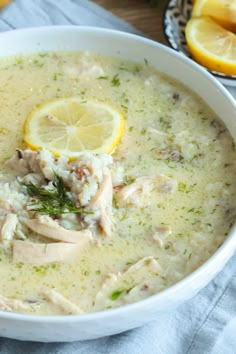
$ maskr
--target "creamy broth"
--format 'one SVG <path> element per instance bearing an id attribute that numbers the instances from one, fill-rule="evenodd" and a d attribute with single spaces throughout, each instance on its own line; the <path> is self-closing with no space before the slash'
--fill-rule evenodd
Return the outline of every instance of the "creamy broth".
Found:
<path id="1" fill-rule="evenodd" d="M 53 289 L 65 299 L 78 306 L 82 312 L 91 312 L 116 307 L 148 297 L 172 285 L 196 269 L 213 254 L 223 242 L 235 219 L 236 184 L 235 148 L 233 140 L 225 126 L 200 98 L 180 84 L 159 73 L 146 63 L 138 64 L 92 55 L 88 53 L 40 53 L 33 56 L 1 59 L 0 64 L 0 163 L 3 182 L 10 173 L 5 162 L 14 155 L 17 148 L 26 149 L 23 139 L 23 126 L 27 115 L 36 105 L 48 100 L 62 97 L 79 96 L 81 101 L 94 100 L 108 104 L 122 112 L 125 117 L 125 131 L 121 141 L 112 155 L 113 159 L 111 170 L 113 177 L 113 206 L 112 210 L 113 230 L 109 236 L 97 236 L 97 243 L 81 250 L 79 258 L 70 262 L 55 262 L 44 264 L 33 264 L 13 261 L 11 247 L 0 249 L 0 294 L 9 299 L 20 300 L 29 307 L 23 309 L 19 307 L 18 311 L 43 315 L 70 313 L 46 295 L 42 296 L 42 289 Z M 167 184 L 173 181 L 173 190 L 168 188 L 163 193 L 151 183 L 152 187 L 145 193 L 145 188 L 134 189 L 128 201 L 124 202 L 122 191 L 137 182 L 146 185 L 150 182 L 138 178 L 162 175 L 167 179 Z M 0 191 L 0 199 L 4 199 L 6 188 Z M 69 215 L 64 225 L 70 225 Z"/>

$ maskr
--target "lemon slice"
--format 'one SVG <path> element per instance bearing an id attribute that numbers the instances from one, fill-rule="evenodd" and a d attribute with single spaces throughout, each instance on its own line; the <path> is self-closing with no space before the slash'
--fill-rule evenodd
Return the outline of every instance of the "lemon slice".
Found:
<path id="1" fill-rule="evenodd" d="M 193 58 L 200 64 L 211 70 L 231 75 L 236 75 L 236 35 L 228 31 L 207 17 L 202 17 L 200 18 L 193 18 L 188 21 L 185 31 L 187 44 Z"/>
<path id="2" fill-rule="evenodd" d="M 229 30 L 229 31 L 236 32 L 236 0 L 195 0 L 192 13 L 192 17 L 210 16 L 212 19 L 223 27 Z"/>
<path id="3" fill-rule="evenodd" d="M 78 97 L 68 98 L 54 100 L 37 106 L 28 116 L 25 123 L 25 134 L 24 138 L 27 144 L 33 149 L 47 149 L 59 156 L 63 155 L 71 158 L 75 157 L 80 153 L 84 151 L 90 151 L 94 153 L 111 153 L 121 139 L 124 129 L 124 117 L 117 111 L 108 105 L 102 103 L 91 101 L 86 101 L 82 102 Z"/>

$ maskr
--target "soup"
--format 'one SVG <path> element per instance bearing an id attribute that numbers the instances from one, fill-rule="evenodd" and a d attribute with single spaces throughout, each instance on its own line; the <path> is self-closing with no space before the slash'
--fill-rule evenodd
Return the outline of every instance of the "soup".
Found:
<path id="1" fill-rule="evenodd" d="M 225 126 L 200 98 L 180 84 L 161 74 L 148 65 L 147 60 L 142 64 L 133 63 L 86 53 L 73 53 L 56 52 L 37 54 L 30 56 L 1 59 L 0 64 L 1 91 L 0 102 L 0 163 L 1 167 L 0 196 L 1 241 L 0 248 L 0 310 L 43 315 L 76 314 L 99 311 L 135 302 L 157 293 L 170 286 L 192 272 L 208 259 L 224 241 L 235 219 L 236 185 L 235 148 L 233 140 Z M 121 140 L 111 154 L 95 154 L 89 151 L 81 152 L 77 158 L 69 159 L 62 155 L 58 157 L 47 149 L 31 150 L 24 141 L 24 126 L 26 118 L 37 104 L 76 96 L 76 101 L 85 106 L 90 102 L 97 102 L 122 113 L 125 121 L 125 129 Z"/>

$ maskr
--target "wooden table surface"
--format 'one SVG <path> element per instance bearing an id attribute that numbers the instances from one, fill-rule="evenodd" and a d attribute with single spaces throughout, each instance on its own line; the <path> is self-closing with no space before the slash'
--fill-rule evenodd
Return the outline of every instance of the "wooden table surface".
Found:
<path id="1" fill-rule="evenodd" d="M 94 2 L 101 6 L 110 11 L 115 15 L 119 17 L 128 22 L 151 38 L 156 40 L 162 43 L 167 44 L 166 40 L 163 33 L 162 27 L 162 23 L 163 13 L 167 0 L 159 0 L 161 5 L 155 6 L 150 5 L 151 1 L 145 0 L 94 0 Z"/>

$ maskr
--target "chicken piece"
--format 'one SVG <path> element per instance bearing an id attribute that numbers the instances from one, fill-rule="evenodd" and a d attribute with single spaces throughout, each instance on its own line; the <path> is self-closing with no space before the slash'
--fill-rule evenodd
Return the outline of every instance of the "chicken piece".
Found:
<path id="1" fill-rule="evenodd" d="M 109 172 L 110 167 L 112 163 L 112 157 L 105 154 L 95 155 L 89 152 L 83 152 L 75 162 L 70 165 L 71 172 L 65 180 L 66 185 L 70 187 L 71 191 L 74 196 L 78 201 L 80 206 L 84 207 L 89 205 L 91 198 L 95 196 L 98 191 L 99 187 L 102 183 L 105 175 Z"/>
<path id="2" fill-rule="evenodd" d="M 10 312 L 14 311 L 16 312 L 27 311 L 31 309 L 31 306 L 26 304 L 22 301 L 20 300 L 10 299 L 0 294 L 0 310 L 4 311 L 8 311 Z"/>
<path id="3" fill-rule="evenodd" d="M 35 264 L 43 264 L 55 262 L 72 262 L 78 258 L 81 252 L 85 245 L 69 243 L 57 242 L 59 243 L 34 243 L 26 241 L 16 240 L 13 243 L 13 262 L 19 262 Z"/>
<path id="4" fill-rule="evenodd" d="M 170 227 L 166 226 L 159 226 L 157 227 L 156 227 L 152 235 L 153 240 L 162 248 L 164 247 L 166 238 L 172 233 L 172 231 Z"/>
<path id="5" fill-rule="evenodd" d="M 148 256 L 143 258 L 128 268 L 128 270 L 123 274 L 126 274 L 134 272 L 144 268 L 148 268 L 150 272 L 158 273 L 162 271 L 162 269 L 158 262 L 157 262 L 153 256 Z"/>
<path id="6" fill-rule="evenodd" d="M 137 287 L 140 291 L 147 282 L 158 274 L 163 273 L 162 269 L 158 262 L 152 256 L 148 256 L 143 258 L 134 264 L 130 267 L 124 272 L 120 272 L 116 274 L 108 274 L 103 284 L 101 290 L 97 294 L 95 298 L 94 306 L 96 310 L 102 309 L 108 307 L 115 307 L 123 304 L 129 302 L 129 298 L 128 295 L 132 289 Z M 134 293 L 138 293 L 135 290 Z"/>
<path id="7" fill-rule="evenodd" d="M 22 178 L 22 182 L 25 183 L 32 183 L 37 185 L 41 185 L 44 181 L 44 179 L 42 175 L 37 173 L 28 173 L 27 175 Z"/>
<path id="8" fill-rule="evenodd" d="M 150 198 L 148 198 L 153 191 L 157 191 L 159 193 L 169 193 L 173 192 L 176 186 L 176 181 L 166 176 L 162 175 L 158 175 L 156 176 L 145 176 L 137 178 L 134 182 L 129 185 L 124 187 L 117 192 L 117 200 L 121 206 L 125 206 L 130 205 L 137 206 L 141 207 L 150 202 Z"/>
<path id="9" fill-rule="evenodd" d="M 61 226 L 54 220 L 47 216 L 41 216 L 37 218 L 25 220 L 25 225 L 33 231 L 43 236 L 54 240 L 67 242 L 72 243 L 80 244 L 81 246 L 86 245 L 92 240 L 92 233 L 90 230 L 86 229 L 78 231 L 66 229 Z"/>
<path id="10" fill-rule="evenodd" d="M 75 315 L 83 313 L 83 312 L 78 305 L 77 305 L 66 298 L 61 294 L 55 290 L 53 289 L 51 290 L 46 290 L 42 292 L 42 295 L 49 301 L 55 305 L 57 305 L 65 314 L 70 315 Z"/>
<path id="11" fill-rule="evenodd" d="M 16 151 L 16 155 L 15 155 L 10 159 L 6 162 L 6 166 L 11 169 L 11 173 L 12 172 L 17 176 L 25 176 L 27 173 L 32 172 L 38 173 L 41 171 L 40 170 L 37 158 L 38 157 L 38 153 L 39 152 L 28 149 L 24 150 L 17 149 Z"/>
<path id="12" fill-rule="evenodd" d="M 54 180 L 55 176 L 55 172 L 59 174 L 59 175 L 64 174 L 68 174 L 68 165 L 67 160 L 65 156 L 61 156 L 60 158 L 55 158 L 55 156 L 49 151 L 45 149 L 46 150 L 40 150 L 38 153 L 38 161 L 40 169 L 45 179 L 50 181 Z"/>
<path id="13" fill-rule="evenodd" d="M 67 66 L 69 65 L 64 65 L 64 71 L 65 75 L 71 79 L 74 79 L 83 77 L 83 79 L 90 80 L 97 77 L 104 76 L 104 71 L 102 67 L 91 60 L 91 58 L 87 55 L 83 56 L 78 64 L 79 65 L 73 65 Z"/>
<path id="14" fill-rule="evenodd" d="M 91 198 L 91 200 L 87 209 L 95 212 L 94 216 L 98 219 L 98 224 L 102 231 L 106 235 L 110 235 L 112 228 L 112 207 L 113 191 L 111 175 L 110 171 L 107 171 L 104 175 L 103 180 L 98 191 L 95 196 Z M 93 216 L 89 215 L 85 217 L 85 221 L 89 223 L 90 220 L 93 220 Z"/>
<path id="15" fill-rule="evenodd" d="M 7 214 L 15 212 L 14 211 L 14 209 L 12 205 L 7 202 L 3 200 L 0 200 L 0 216 L 6 216 Z"/>
<path id="16" fill-rule="evenodd" d="M 16 214 L 8 214 L 4 219 L 2 223 L 0 234 L 1 236 L 1 240 L 4 241 L 10 241 L 13 239 L 15 230 L 18 222 L 18 218 Z"/>

